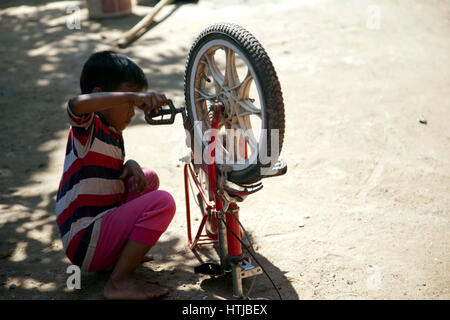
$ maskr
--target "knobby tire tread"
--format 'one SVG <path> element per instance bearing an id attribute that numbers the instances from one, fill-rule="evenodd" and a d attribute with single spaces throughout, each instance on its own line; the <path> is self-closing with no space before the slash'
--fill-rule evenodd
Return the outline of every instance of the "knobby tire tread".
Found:
<path id="1" fill-rule="evenodd" d="M 184 89 L 189 121 L 189 128 L 191 136 L 191 141 L 193 144 L 194 126 L 194 120 L 190 103 L 189 82 L 194 60 L 197 53 L 206 42 L 220 37 L 231 42 L 242 50 L 253 67 L 262 88 L 265 110 L 265 122 L 264 127 L 268 132 L 268 155 L 271 155 L 270 136 L 270 130 L 275 129 L 279 129 L 279 151 L 280 153 L 284 142 L 285 120 L 285 115 L 283 98 L 280 84 L 276 72 L 270 59 L 263 47 L 253 35 L 243 28 L 235 24 L 227 23 L 219 23 L 211 26 L 202 31 L 195 41 L 190 50 L 186 64 L 184 79 Z M 231 182 L 242 184 L 249 184 L 257 182 L 262 178 L 260 169 L 264 166 L 259 161 L 255 164 L 252 164 L 243 170 L 230 172 L 228 178 Z"/>

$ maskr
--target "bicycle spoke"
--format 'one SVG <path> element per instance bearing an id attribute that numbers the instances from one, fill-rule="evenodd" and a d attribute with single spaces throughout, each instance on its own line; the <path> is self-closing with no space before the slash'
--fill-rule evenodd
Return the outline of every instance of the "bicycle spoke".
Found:
<path id="1" fill-rule="evenodd" d="M 246 101 L 239 101 L 238 104 L 241 107 L 247 111 L 247 112 L 238 113 L 237 116 L 255 115 L 262 119 L 261 113 L 263 112 L 252 104 L 249 100 L 244 100 Z"/>
<path id="2" fill-rule="evenodd" d="M 236 88 L 240 88 L 239 89 L 237 96 L 237 99 L 240 100 L 247 100 L 249 97 L 250 90 L 252 82 L 253 82 L 253 78 L 250 72 L 249 70 L 245 78 Z"/>
<path id="3" fill-rule="evenodd" d="M 224 77 L 221 72 L 215 61 L 214 56 L 213 54 L 210 55 L 206 54 L 205 57 L 206 61 L 206 65 L 208 68 L 208 70 L 212 77 L 217 90 L 223 89 Z"/>
<path id="4" fill-rule="evenodd" d="M 209 94 L 205 92 L 204 91 L 197 88 L 193 89 L 202 97 L 196 99 L 196 101 L 205 100 L 213 100 L 213 99 L 218 97 L 218 94 Z"/>
<path id="5" fill-rule="evenodd" d="M 237 96 L 236 103 L 246 111 L 237 113 L 238 116 L 255 115 L 261 119 L 262 110 L 258 108 L 250 101 L 249 97 L 251 85 L 253 81 L 253 78 L 249 70 L 245 78 L 236 88 L 239 88 Z"/>
<path id="6" fill-rule="evenodd" d="M 239 79 L 236 67 L 236 58 L 235 53 L 232 49 L 228 48 L 224 48 L 224 49 L 226 56 L 226 60 L 225 79 L 223 85 L 225 87 L 229 87 L 229 88 L 233 87 L 237 84 L 239 83 Z"/>

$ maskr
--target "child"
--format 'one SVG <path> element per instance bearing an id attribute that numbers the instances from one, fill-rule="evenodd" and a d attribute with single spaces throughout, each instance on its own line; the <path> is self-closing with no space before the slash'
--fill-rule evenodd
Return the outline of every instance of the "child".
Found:
<path id="1" fill-rule="evenodd" d="M 135 114 L 134 110 L 135 106 L 147 113 L 166 104 L 167 100 L 164 95 L 146 92 L 148 85 L 142 69 L 126 56 L 110 51 L 104 51 L 93 54 L 84 65 L 80 80 L 82 95 L 69 100 L 67 108 L 68 118 L 71 125 L 68 139 L 63 172 L 58 191 L 56 205 L 57 222 L 66 254 L 72 263 L 79 266 L 85 271 L 113 270 L 111 276 L 104 288 L 104 296 L 108 299 L 153 299 L 167 294 L 168 290 L 157 285 L 137 280 L 132 277 L 140 262 L 145 260 L 146 254 L 156 243 L 171 221 L 175 212 L 175 204 L 171 195 L 164 191 L 158 190 L 159 180 L 155 172 L 148 169 L 142 169 L 136 161 L 130 160 L 124 163 L 125 152 L 122 131 L 128 126 Z"/>

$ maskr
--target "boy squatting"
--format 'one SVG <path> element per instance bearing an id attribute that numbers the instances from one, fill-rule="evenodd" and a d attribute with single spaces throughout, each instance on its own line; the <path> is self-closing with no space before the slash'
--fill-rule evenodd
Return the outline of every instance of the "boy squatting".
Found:
<path id="1" fill-rule="evenodd" d="M 63 171 L 58 190 L 56 204 L 56 218 L 65 252 L 70 261 L 85 271 L 113 270 L 110 277 L 104 288 L 104 296 L 108 299 L 150 299 L 160 297 L 168 293 L 166 288 L 134 278 L 134 272 L 142 261 L 148 261 L 146 254 L 157 242 L 172 220 L 176 207 L 173 197 L 166 191 L 158 190 L 159 182 L 157 174 L 151 169 L 142 168 L 135 160 L 129 160 L 124 163 L 125 153 L 122 132 L 130 123 L 135 114 L 134 109 L 137 107 L 147 113 L 158 109 L 167 103 L 166 95 L 147 92 L 148 84 L 142 69 L 126 56 L 110 51 L 93 53 L 84 65 L 80 79 L 81 95 L 69 100 L 67 106 L 67 115 L 71 127 L 69 131 Z"/>

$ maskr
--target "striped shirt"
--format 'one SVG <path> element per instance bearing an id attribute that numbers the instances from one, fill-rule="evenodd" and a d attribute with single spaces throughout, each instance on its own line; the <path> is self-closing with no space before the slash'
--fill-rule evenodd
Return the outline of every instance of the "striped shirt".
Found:
<path id="1" fill-rule="evenodd" d="M 93 256 L 100 232 L 101 218 L 110 210 L 121 204 L 124 191 L 124 184 L 119 178 L 121 174 L 125 155 L 123 138 L 120 132 L 109 126 L 100 115 L 94 113 L 78 116 L 71 112 L 70 101 L 67 106 L 68 119 L 71 126 L 69 133 L 65 157 L 63 173 L 58 190 L 56 204 L 56 212 L 57 222 L 65 251 L 71 262 L 87 271 Z"/>

